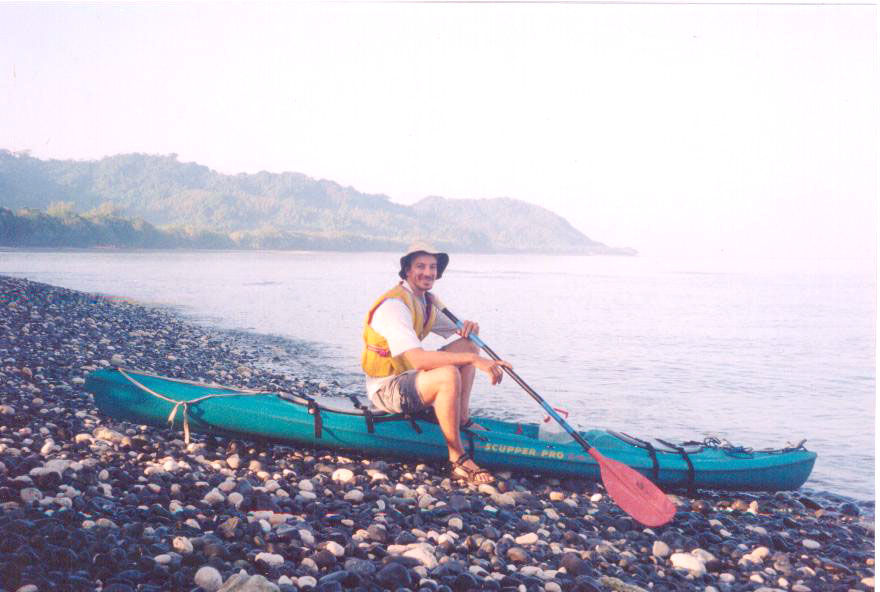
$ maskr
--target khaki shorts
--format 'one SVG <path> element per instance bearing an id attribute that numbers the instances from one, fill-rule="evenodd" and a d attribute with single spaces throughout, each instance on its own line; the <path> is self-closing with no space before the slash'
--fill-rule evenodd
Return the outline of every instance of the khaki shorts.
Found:
<path id="1" fill-rule="evenodd" d="M 374 394 L 383 409 L 393 413 L 416 414 L 427 407 L 421 398 L 416 387 L 416 376 L 419 370 L 409 370 L 394 377 Z"/>

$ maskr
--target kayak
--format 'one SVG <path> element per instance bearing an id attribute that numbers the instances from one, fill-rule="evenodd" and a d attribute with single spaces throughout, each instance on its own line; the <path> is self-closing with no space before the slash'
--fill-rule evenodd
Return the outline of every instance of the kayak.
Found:
<path id="1" fill-rule="evenodd" d="M 447 449 L 441 432 L 432 415 L 413 417 L 372 409 L 357 397 L 333 396 L 312 397 L 294 393 L 256 391 L 163 377 L 136 370 L 110 366 L 90 374 L 84 383 L 101 412 L 115 419 L 181 430 L 188 441 L 190 431 L 238 438 L 262 440 L 433 461 L 447 461 Z M 754 450 L 709 438 L 699 442 L 672 443 L 661 439 L 645 440 L 611 430 L 591 429 L 579 433 L 605 456 L 628 465 L 665 489 L 712 489 L 750 491 L 794 490 L 809 478 L 817 454 L 804 448 L 803 443 L 772 450 Z M 488 468 L 600 481 L 599 464 L 575 442 L 542 439 L 538 424 L 509 422 L 477 416 L 474 421 L 488 430 L 461 430 L 466 448 L 472 452 L 475 462 Z"/>

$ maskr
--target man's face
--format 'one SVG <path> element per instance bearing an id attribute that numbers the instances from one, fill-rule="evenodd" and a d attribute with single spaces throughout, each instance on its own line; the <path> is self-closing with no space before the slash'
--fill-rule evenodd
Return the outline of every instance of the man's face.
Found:
<path id="1" fill-rule="evenodd" d="M 432 287 L 437 275 L 437 260 L 435 256 L 427 254 L 422 254 L 414 256 L 411 260 L 409 268 L 406 273 L 406 278 L 408 282 L 413 288 L 424 291 L 429 291 Z"/>

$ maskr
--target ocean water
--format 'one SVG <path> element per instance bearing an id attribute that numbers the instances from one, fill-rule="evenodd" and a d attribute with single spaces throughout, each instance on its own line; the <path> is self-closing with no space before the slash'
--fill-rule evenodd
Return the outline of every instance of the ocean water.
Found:
<path id="1" fill-rule="evenodd" d="M 820 455 L 806 490 L 841 495 L 865 502 L 874 501 L 876 273 L 875 262 L 833 261 L 756 261 L 664 260 L 641 257 L 454 255 L 446 276 L 437 282 L 435 291 L 455 315 L 480 322 L 482 338 L 552 405 L 569 411 L 571 423 L 579 428 L 606 427 L 639 436 L 686 440 L 715 436 L 753 448 L 778 447 L 804 439 Z M 279 353 L 279 370 L 334 378 L 353 391 L 363 387 L 359 369 L 360 337 L 364 313 L 377 296 L 396 282 L 397 253 L 62 251 L 1 250 L 0 273 L 71 288 L 125 297 L 144 303 L 170 306 L 197 322 L 268 339 Z M 471 403 L 480 412 L 505 419 L 538 421 L 543 413 L 511 380 L 494 387 L 479 376 Z M 284 356 L 284 343 L 309 345 L 309 358 Z M 429 338 L 429 346 L 442 345 L 440 338 Z"/>

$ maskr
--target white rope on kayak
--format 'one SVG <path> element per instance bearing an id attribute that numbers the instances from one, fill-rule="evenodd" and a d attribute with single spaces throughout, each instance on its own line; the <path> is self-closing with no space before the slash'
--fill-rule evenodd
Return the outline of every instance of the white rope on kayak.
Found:
<path id="1" fill-rule="evenodd" d="M 183 419 L 184 441 L 186 444 L 190 444 L 190 432 L 188 420 L 188 412 L 189 406 L 211 398 L 246 396 L 269 395 L 277 395 L 267 391 L 241 390 L 237 392 L 227 393 L 210 393 L 190 400 L 180 401 L 168 397 L 149 388 L 132 377 L 122 367 L 116 367 L 120 374 L 136 386 L 146 392 L 169 403 L 173 404 L 172 410 L 168 417 L 168 422 L 173 427 L 174 420 L 179 409 L 183 409 L 182 417 Z M 179 382 L 191 384 L 199 386 L 206 386 L 199 383 L 182 380 L 175 380 L 175 382 Z M 218 385 L 210 385 L 222 388 L 228 388 Z M 148 376 L 159 376 L 144 374 Z"/>
<path id="2" fill-rule="evenodd" d="M 207 388 L 218 388 L 235 391 L 239 393 L 256 394 L 275 394 L 268 391 L 262 391 L 238 387 L 232 387 L 216 383 L 190 380 L 165 376 L 140 370 L 128 370 L 134 372 L 139 375 L 152 378 L 156 378 L 166 382 L 172 382 L 197 386 Z M 119 370 L 125 370 L 120 366 L 113 366 L 113 368 Z"/>

